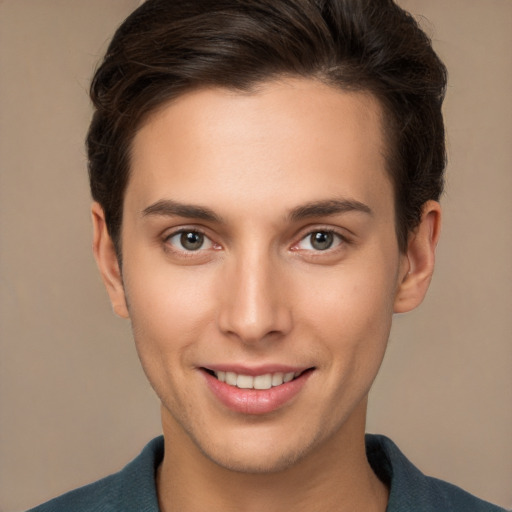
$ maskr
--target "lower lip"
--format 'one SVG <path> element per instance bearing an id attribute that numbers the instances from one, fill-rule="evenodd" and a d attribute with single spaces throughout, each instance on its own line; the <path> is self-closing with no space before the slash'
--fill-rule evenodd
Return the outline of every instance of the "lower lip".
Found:
<path id="1" fill-rule="evenodd" d="M 265 390 L 243 389 L 232 386 L 220 381 L 216 377 L 205 371 L 202 372 L 205 376 L 209 388 L 221 403 L 230 409 L 236 412 L 246 414 L 257 415 L 266 414 L 275 411 L 289 402 L 300 392 L 311 374 L 313 370 L 308 370 L 290 382 Z"/>

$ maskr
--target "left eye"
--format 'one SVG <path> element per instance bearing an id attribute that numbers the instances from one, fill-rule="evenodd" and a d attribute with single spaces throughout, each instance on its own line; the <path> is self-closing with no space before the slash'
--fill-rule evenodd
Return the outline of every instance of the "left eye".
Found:
<path id="1" fill-rule="evenodd" d="M 332 248 L 334 246 L 339 245 L 342 241 L 342 237 L 339 235 L 331 231 L 324 231 L 321 230 L 310 233 L 299 242 L 298 248 L 306 250 L 321 251 L 325 251 Z"/>
<path id="2" fill-rule="evenodd" d="M 180 250 L 191 251 L 197 251 L 201 249 L 210 249 L 213 245 L 212 241 L 202 233 L 197 231 L 181 231 L 171 236 L 167 239 L 167 242 L 174 247 Z"/>

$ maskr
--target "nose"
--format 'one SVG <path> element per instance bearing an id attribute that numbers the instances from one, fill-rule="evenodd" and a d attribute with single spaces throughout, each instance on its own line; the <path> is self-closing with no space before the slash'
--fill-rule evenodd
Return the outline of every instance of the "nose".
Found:
<path id="1" fill-rule="evenodd" d="M 292 313 L 287 297 L 284 273 L 277 262 L 273 263 L 268 255 L 250 254 L 240 258 L 225 270 L 223 277 L 221 296 L 221 307 L 219 313 L 219 328 L 224 334 L 237 338 L 244 344 L 261 346 L 268 341 L 274 341 L 288 334 L 292 328 Z"/>

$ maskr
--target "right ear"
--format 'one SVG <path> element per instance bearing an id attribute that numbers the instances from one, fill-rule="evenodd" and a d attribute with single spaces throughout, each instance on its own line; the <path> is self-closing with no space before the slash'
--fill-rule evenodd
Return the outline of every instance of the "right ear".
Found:
<path id="1" fill-rule="evenodd" d="M 94 202 L 91 207 L 93 227 L 93 251 L 95 259 L 115 313 L 122 318 L 129 318 L 129 314 L 127 306 L 121 272 L 115 248 L 107 229 L 104 212 L 99 203 Z"/>

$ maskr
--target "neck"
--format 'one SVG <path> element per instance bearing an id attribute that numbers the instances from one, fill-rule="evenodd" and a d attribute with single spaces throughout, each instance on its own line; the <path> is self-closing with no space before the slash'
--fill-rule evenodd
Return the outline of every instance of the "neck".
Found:
<path id="1" fill-rule="evenodd" d="M 246 473 L 233 471 L 217 464 L 202 453 L 186 433 L 175 423 L 164 420 L 165 455 L 157 474 L 157 487 L 161 512 L 209 510 L 233 510 L 279 512 L 292 509 L 296 512 L 311 511 L 325 512 L 335 510 L 341 512 L 357 510 L 372 512 L 385 512 L 389 491 L 373 472 L 367 460 L 364 441 L 364 415 L 363 411 L 363 428 L 356 429 L 350 424 L 344 426 L 343 432 L 326 441 L 294 465 L 281 471 L 266 473 Z M 351 422 L 357 425 L 361 421 Z"/>

